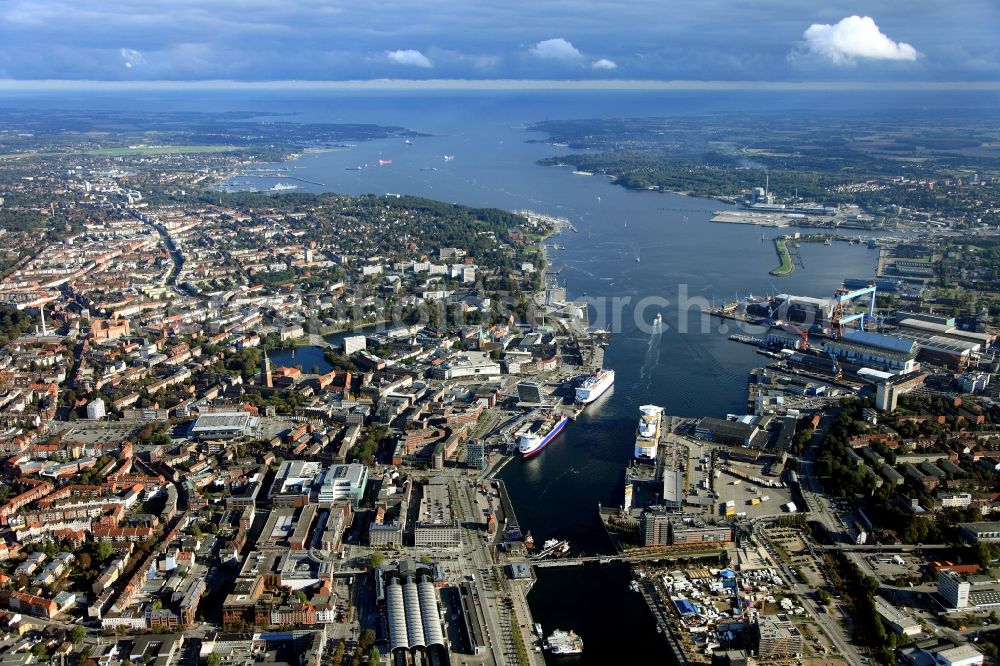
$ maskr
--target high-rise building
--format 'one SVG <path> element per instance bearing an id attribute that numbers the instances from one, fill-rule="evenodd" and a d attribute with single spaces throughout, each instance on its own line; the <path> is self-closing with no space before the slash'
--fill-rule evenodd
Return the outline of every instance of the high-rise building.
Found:
<path id="1" fill-rule="evenodd" d="M 467 464 L 471 467 L 477 469 L 483 469 L 486 463 L 485 448 L 482 440 L 473 439 L 468 442 L 467 447 Z"/>
<path id="2" fill-rule="evenodd" d="M 938 594 L 945 602 L 948 607 L 957 609 L 968 608 L 970 601 L 971 583 L 960 575 L 952 571 L 945 570 L 940 573 L 937 588 Z"/>
<path id="3" fill-rule="evenodd" d="M 877 385 L 876 400 L 876 406 L 879 410 L 887 412 L 895 411 L 897 406 L 898 396 L 896 388 L 890 382 L 882 382 Z"/>

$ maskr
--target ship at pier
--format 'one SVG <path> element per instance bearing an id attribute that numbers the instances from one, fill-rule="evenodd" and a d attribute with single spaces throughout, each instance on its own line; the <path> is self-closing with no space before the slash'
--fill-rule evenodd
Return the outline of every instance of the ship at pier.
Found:
<path id="1" fill-rule="evenodd" d="M 645 405 L 640 407 L 640 418 L 638 426 L 634 452 L 634 458 L 642 460 L 656 460 L 658 444 L 661 433 L 661 426 L 664 408 L 653 405 Z"/>
<path id="2" fill-rule="evenodd" d="M 519 451 L 525 459 L 534 456 L 547 446 L 563 430 L 568 420 L 567 416 L 549 414 L 534 421 L 528 429 L 519 438 Z"/>
<path id="3" fill-rule="evenodd" d="M 615 370 L 602 369 L 588 376 L 575 391 L 575 398 L 577 403 L 585 405 L 595 401 L 602 395 L 613 385 L 615 377 Z"/>

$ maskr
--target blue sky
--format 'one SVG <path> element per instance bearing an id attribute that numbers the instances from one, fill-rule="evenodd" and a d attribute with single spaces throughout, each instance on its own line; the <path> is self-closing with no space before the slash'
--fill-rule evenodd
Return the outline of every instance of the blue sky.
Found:
<path id="1" fill-rule="evenodd" d="M 0 79 L 27 80 L 190 81 L 228 79 L 239 81 L 409 79 L 587 79 L 731 81 L 896 81 L 905 82 L 1000 81 L 1000 3 L 996 0 L 873 0 L 861 1 L 821 0 L 375 0 L 331 2 L 304 0 L 4 0 L 0 5 Z"/>

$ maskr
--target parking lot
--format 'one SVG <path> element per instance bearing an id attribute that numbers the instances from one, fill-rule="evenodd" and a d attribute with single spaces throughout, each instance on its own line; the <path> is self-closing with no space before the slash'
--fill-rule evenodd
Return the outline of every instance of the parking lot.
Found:
<path id="1" fill-rule="evenodd" d="M 778 515 L 786 512 L 782 507 L 792 500 L 792 494 L 790 488 L 767 487 L 720 469 L 718 462 L 715 467 L 721 472 L 714 482 L 718 505 L 723 506 L 729 501 L 734 502 L 736 516 L 752 519 L 757 517 Z M 733 462 L 727 462 L 727 467 L 745 477 L 755 477 L 766 481 L 781 482 L 778 476 L 765 475 L 763 464 L 755 465 Z M 720 516 L 723 510 L 719 509 Z"/>

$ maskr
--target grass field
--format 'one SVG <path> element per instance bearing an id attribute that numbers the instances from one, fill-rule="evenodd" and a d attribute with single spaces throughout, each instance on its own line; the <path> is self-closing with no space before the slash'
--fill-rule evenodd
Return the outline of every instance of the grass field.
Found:
<path id="1" fill-rule="evenodd" d="M 780 260 L 780 266 L 770 271 L 770 275 L 781 277 L 791 275 L 794 271 L 794 266 L 784 238 L 775 238 L 774 241 L 775 248 Z"/>

